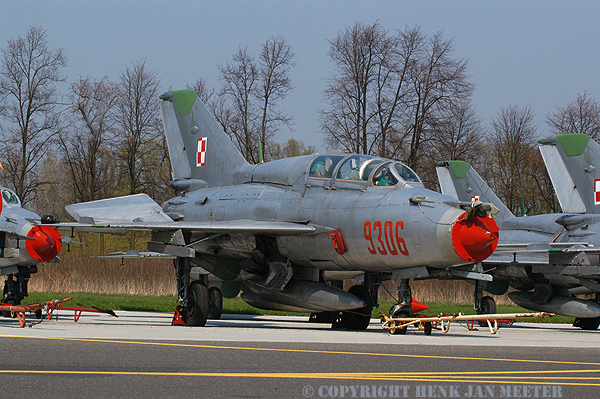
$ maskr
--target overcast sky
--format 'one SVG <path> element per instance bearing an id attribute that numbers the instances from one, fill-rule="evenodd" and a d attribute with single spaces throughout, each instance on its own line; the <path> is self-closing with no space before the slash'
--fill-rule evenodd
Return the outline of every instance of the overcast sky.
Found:
<path id="1" fill-rule="evenodd" d="M 323 92 L 333 67 L 327 55 L 328 43 L 341 29 L 358 21 L 369 23 L 377 21 L 389 31 L 419 24 L 428 35 L 443 29 L 446 38 L 455 38 L 455 57 L 467 59 L 470 81 L 475 84 L 474 102 L 486 128 L 501 108 L 510 104 L 531 105 L 535 113 L 540 136 L 548 133 L 544 120 L 547 114 L 573 100 L 579 92 L 588 91 L 596 100 L 600 99 L 600 2 L 578 1 L 387 1 L 342 0 L 338 1 L 255 0 L 185 1 L 164 0 L 112 1 L 57 0 L 53 1 L 0 0 L 0 47 L 5 48 L 7 38 L 25 34 L 30 25 L 39 25 L 47 29 L 50 46 L 64 48 L 69 67 L 65 70 L 69 82 L 85 77 L 117 79 L 124 65 L 144 57 L 160 79 L 164 90 L 181 88 L 203 76 L 213 87 L 219 86 L 217 66 L 227 61 L 240 46 L 247 46 L 251 53 L 257 54 L 262 43 L 272 35 L 282 35 L 292 46 L 296 54 L 296 65 L 291 74 L 296 88 L 282 106 L 295 117 L 294 132 L 282 131 L 278 138 L 279 142 L 293 136 L 324 150 L 318 112 L 323 106 Z"/>

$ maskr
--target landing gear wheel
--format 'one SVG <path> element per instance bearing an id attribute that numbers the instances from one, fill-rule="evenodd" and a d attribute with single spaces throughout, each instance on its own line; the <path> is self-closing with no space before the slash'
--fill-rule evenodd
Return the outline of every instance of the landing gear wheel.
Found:
<path id="1" fill-rule="evenodd" d="M 595 317 L 597 318 L 579 318 L 575 319 L 574 327 L 575 326 L 582 328 L 580 329 L 587 330 L 597 330 L 600 325 L 600 317 Z"/>
<path id="2" fill-rule="evenodd" d="M 397 311 L 395 312 L 391 312 L 391 317 L 398 318 L 403 318 L 410 317 L 409 313 L 404 311 Z M 394 330 L 390 330 L 390 333 L 394 335 L 405 335 L 407 330 L 407 326 L 402 328 L 397 328 Z M 395 321 L 391 322 L 391 326 L 394 326 L 399 325 L 399 322 L 393 322 Z M 395 306 L 399 306 L 401 305 L 396 305 L 391 309 L 393 310 Z"/>
<path id="3" fill-rule="evenodd" d="M 361 299 L 368 303 L 365 307 L 342 312 L 341 318 L 343 327 L 350 330 L 366 330 L 369 324 L 371 316 L 372 306 L 371 306 L 367 289 L 362 285 L 353 285 L 347 292 Z"/>
<path id="4" fill-rule="evenodd" d="M 208 289 L 209 304 L 208 313 L 208 319 L 213 319 L 217 320 L 220 319 L 222 312 L 223 300 L 221 292 L 218 288 L 212 287 Z"/>
<path id="5" fill-rule="evenodd" d="M 480 307 L 481 305 L 480 310 L 477 314 L 495 314 L 496 312 L 496 305 L 495 301 L 492 297 L 488 296 L 486 296 L 481 298 Z M 487 321 L 479 321 L 479 326 L 484 327 L 488 326 L 488 325 Z"/>
<path id="6" fill-rule="evenodd" d="M 187 307 L 186 322 L 188 326 L 204 326 L 208 317 L 209 305 L 209 296 L 207 287 L 199 281 L 196 281 L 189 285 L 189 303 Z"/>

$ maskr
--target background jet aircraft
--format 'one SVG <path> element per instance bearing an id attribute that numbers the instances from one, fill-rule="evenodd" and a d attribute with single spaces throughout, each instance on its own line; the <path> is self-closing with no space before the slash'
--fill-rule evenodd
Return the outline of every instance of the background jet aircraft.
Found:
<path id="1" fill-rule="evenodd" d="M 189 325 L 204 325 L 208 312 L 207 274 L 212 274 L 223 280 L 223 294 L 234 297 L 241 290 L 244 301 L 259 308 L 306 312 L 342 312 L 340 322 L 347 329 L 364 329 L 368 325 L 372 307 L 377 305 L 378 288 L 385 275 L 401 279 L 398 312 L 411 313 L 409 278 L 457 268 L 465 275 L 472 272 L 472 264 L 486 258 L 494 249 L 498 240 L 496 223 L 481 208 L 469 210 L 468 214 L 450 197 L 425 189 L 417 175 L 401 162 L 364 155 L 308 155 L 253 165 L 249 165 L 192 90 L 163 93 L 161 106 L 174 179 L 171 183 L 177 195 L 161 207 L 144 194 L 66 206 L 67 211 L 79 222 L 60 226 L 81 231 L 120 232 L 130 230 L 144 230 L 153 232 L 148 250 L 175 257 L 178 299 L 187 309 L 186 319 Z M 353 286 L 347 292 L 326 282 L 364 274 L 363 284 Z M 192 268 L 203 271 L 198 281 L 189 281 Z"/>
<path id="2" fill-rule="evenodd" d="M 501 210 L 496 218 L 500 229 L 500 238 L 498 247 L 494 254 L 481 263 L 484 271 L 493 276 L 493 282 L 478 284 L 492 294 L 505 294 L 509 285 L 517 290 L 509 293 L 509 298 L 522 307 L 534 310 L 550 312 L 576 317 L 575 325 L 587 329 L 597 329 L 600 324 L 600 306 L 597 302 L 600 291 L 600 268 L 599 255 L 600 237 L 594 232 L 600 228 L 598 215 L 548 214 L 520 217 L 515 217 L 498 198 L 470 165 L 462 161 L 448 161 L 440 164 L 437 171 L 442 192 L 454 196 L 460 200 L 467 201 L 478 195 L 482 201 L 490 201 Z M 484 297 L 482 305 L 494 310 L 495 306 L 491 297 Z M 574 295 L 595 293 L 596 300 L 580 299 Z M 563 169 L 564 177 L 568 173 Z"/>
<path id="3" fill-rule="evenodd" d="M 585 134 L 564 134 L 539 140 L 541 153 L 563 212 L 587 214 L 592 218 L 597 218 L 591 214 L 600 214 L 600 169 L 600 145 Z"/>
<path id="4" fill-rule="evenodd" d="M 30 275 L 37 272 L 37 264 L 41 262 L 49 262 L 55 260 L 62 246 L 62 237 L 54 227 L 39 225 L 39 222 L 56 223 L 51 216 L 42 217 L 21 207 L 21 202 L 15 193 L 5 187 L 0 187 L 0 272 L 2 276 L 7 276 L 4 285 L 2 298 L 0 302 L 11 304 L 20 304 L 23 298 L 27 296 L 27 287 Z"/>

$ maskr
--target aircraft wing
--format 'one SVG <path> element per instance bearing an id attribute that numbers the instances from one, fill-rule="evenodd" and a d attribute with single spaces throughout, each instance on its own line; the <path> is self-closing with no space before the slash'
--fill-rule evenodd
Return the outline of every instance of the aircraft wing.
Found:
<path id="1" fill-rule="evenodd" d="M 299 222 L 248 220 L 209 221 L 186 221 L 178 222 L 174 221 L 163 211 L 161 207 L 146 194 L 133 195 L 70 205 L 65 207 L 68 213 L 79 222 L 71 223 L 62 223 L 53 225 L 60 229 L 87 232 L 122 233 L 133 230 L 138 231 L 158 231 L 179 230 L 196 231 L 208 233 L 227 233 L 283 235 L 307 234 L 333 230 L 326 227 Z"/>
<path id="2" fill-rule="evenodd" d="M 209 221 L 186 221 L 178 222 L 174 221 L 163 211 L 161 207 L 146 194 L 138 194 L 65 206 L 68 213 L 79 222 L 54 224 L 59 229 L 86 232 L 115 233 L 120 234 L 129 231 L 158 231 L 183 230 L 210 233 L 258 234 L 277 235 L 291 235 L 316 233 L 333 230 L 327 227 L 299 222 L 247 220 Z"/>
<path id="3" fill-rule="evenodd" d="M 224 233 L 286 235 L 307 234 L 334 230 L 327 227 L 309 224 L 290 222 L 243 220 L 196 222 L 97 222 L 92 219 L 83 217 L 80 222 L 70 223 L 63 223 L 51 225 L 59 229 L 86 232 L 115 233 L 124 233 L 128 231 L 159 231 L 180 230 L 196 231 L 208 233 Z"/>

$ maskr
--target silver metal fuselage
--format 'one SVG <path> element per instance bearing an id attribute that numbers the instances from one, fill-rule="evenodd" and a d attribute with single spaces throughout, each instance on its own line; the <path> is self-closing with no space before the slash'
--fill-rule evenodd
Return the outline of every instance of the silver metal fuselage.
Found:
<path id="1" fill-rule="evenodd" d="M 330 228 L 316 234 L 280 236 L 276 238 L 279 251 L 296 265 L 326 270 L 388 271 L 420 265 L 439 267 L 468 263 L 457 255 L 452 246 L 451 231 L 453 223 L 464 210 L 447 204 L 456 202 L 453 198 L 426 189 L 419 183 L 385 187 L 377 187 L 365 182 L 338 181 L 334 179 L 308 178 L 308 167 L 315 156 L 305 156 L 250 166 L 236 173 L 236 186 L 206 188 L 183 194 L 166 202 L 162 207 L 169 215 L 178 214 L 186 221 L 264 220 L 309 223 Z M 229 246 L 219 248 L 219 255 L 242 258 L 252 256 L 255 249 L 254 237 L 241 237 L 229 239 Z M 341 232 L 346 249 L 345 253 L 339 253 L 334 247 L 329 233 L 331 228 Z M 213 244 L 209 241 L 192 246 L 198 253 L 214 254 Z M 426 197 L 426 201 L 418 205 L 410 202 L 410 198 Z M 202 233 L 191 236 L 191 242 L 203 238 Z"/>

